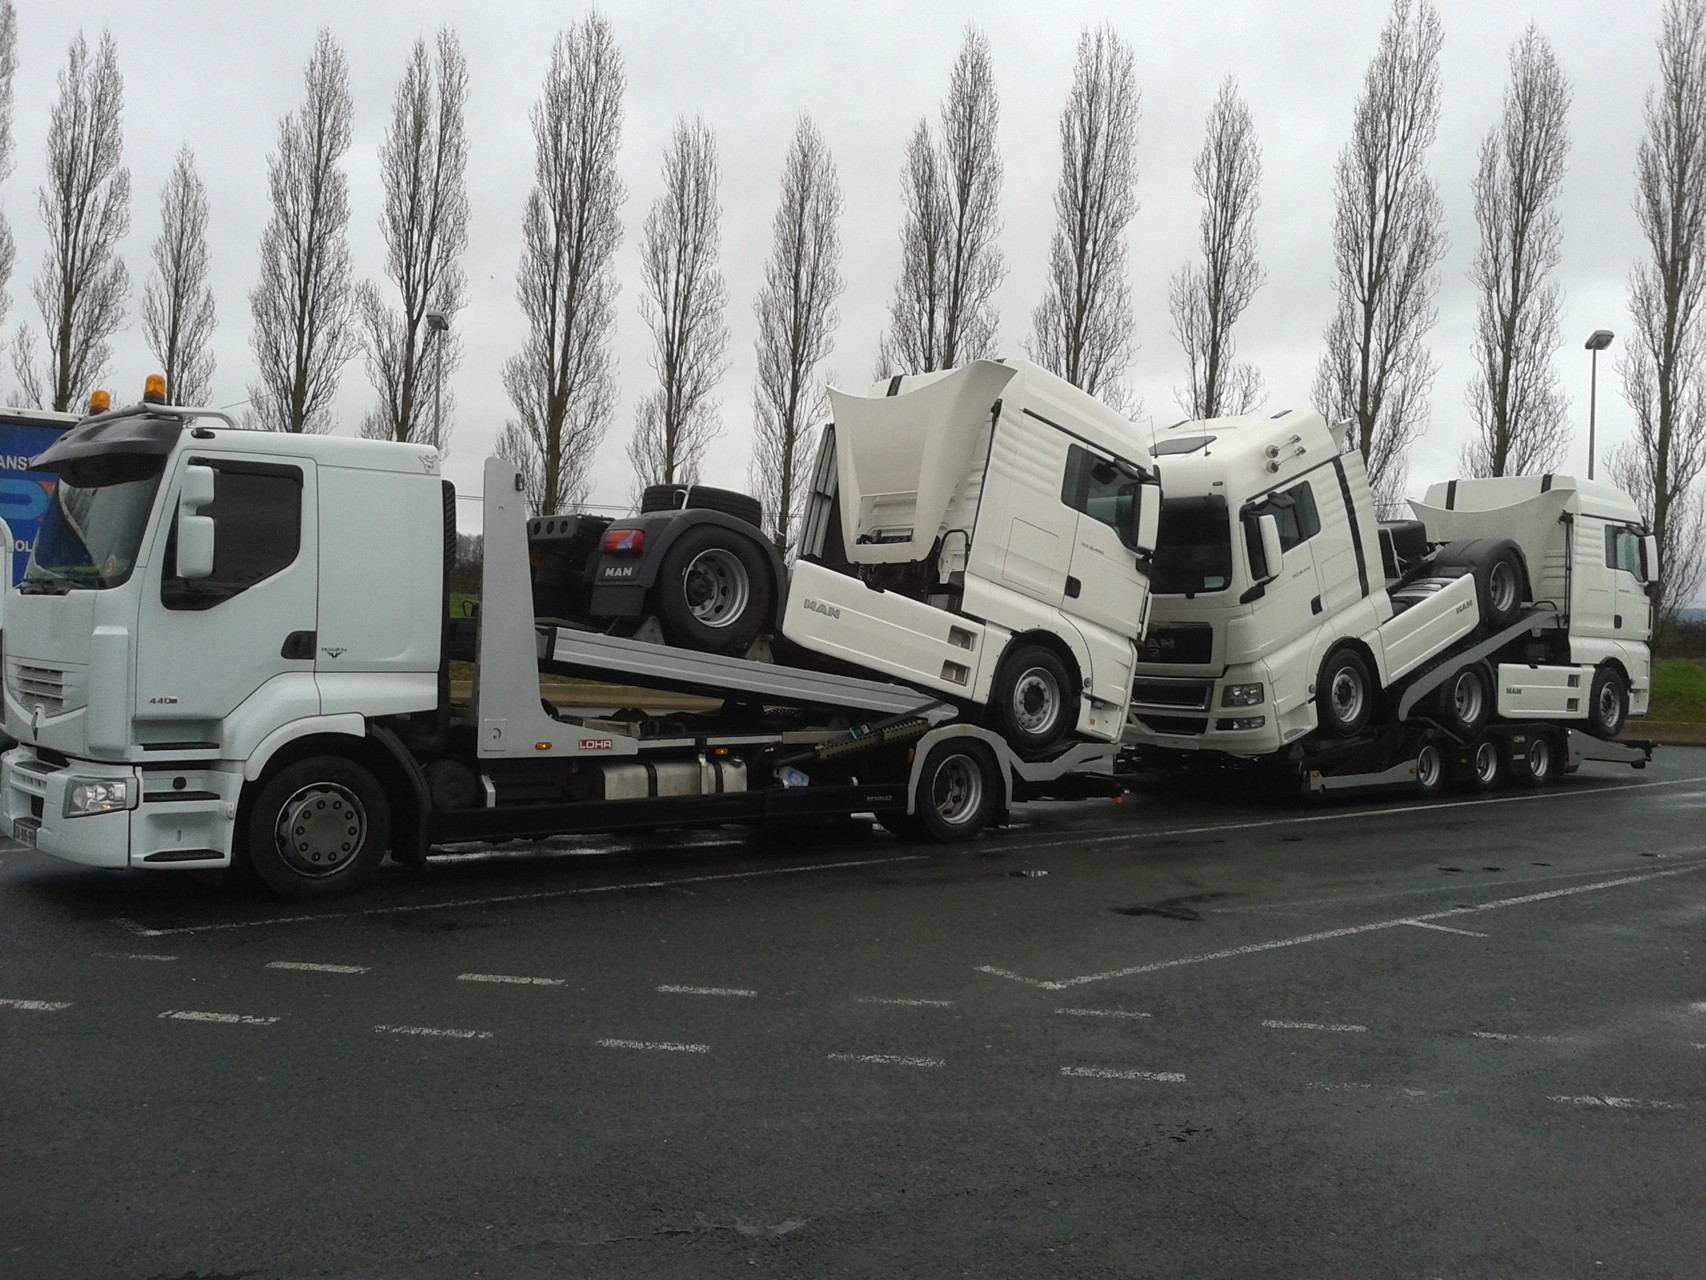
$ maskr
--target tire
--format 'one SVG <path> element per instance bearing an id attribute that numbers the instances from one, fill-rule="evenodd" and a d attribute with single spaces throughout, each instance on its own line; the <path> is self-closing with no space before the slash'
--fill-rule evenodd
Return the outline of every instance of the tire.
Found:
<path id="1" fill-rule="evenodd" d="M 1520 553 L 1513 548 L 1505 547 L 1495 554 L 1477 575 L 1477 587 L 1481 611 L 1488 633 L 1504 630 L 1521 616 L 1523 600 L 1523 565 Z"/>
<path id="2" fill-rule="evenodd" d="M 246 845 L 250 867 L 264 886 L 278 896 L 294 900 L 324 900 L 352 892 L 372 879 L 389 848 L 391 832 L 390 806 L 385 791 L 373 774 L 360 764 L 341 756 L 309 757 L 283 767 L 262 785 L 249 808 L 246 826 Z"/>
<path id="3" fill-rule="evenodd" d="M 772 622 L 774 589 L 767 557 L 752 538 L 734 530 L 704 523 L 687 529 L 666 552 L 653 590 L 656 613 L 671 644 L 719 654 L 741 654 Z"/>
<path id="4" fill-rule="evenodd" d="M 979 834 L 993 818 L 999 805 L 1001 781 L 993 753 L 981 742 L 969 738 L 947 740 L 932 749 L 919 773 L 912 818 L 919 832 L 936 841 L 946 843 L 968 840 Z"/>
<path id="5" fill-rule="evenodd" d="M 1498 789 L 1503 783 L 1507 774 L 1507 763 L 1505 755 L 1499 744 L 1491 738 L 1483 738 L 1471 749 L 1468 782 L 1472 790 L 1488 792 Z"/>
<path id="6" fill-rule="evenodd" d="M 1485 667 L 1474 665 L 1461 670 L 1445 682 L 1438 696 L 1437 704 L 1441 720 L 1462 738 L 1469 739 L 1477 735 L 1490 717 L 1492 709 L 1492 692 Z"/>
<path id="7" fill-rule="evenodd" d="M 1588 707 L 1588 729 L 1594 736 L 1608 740 L 1615 739 L 1624 727 L 1628 716 L 1629 700 L 1628 686 L 1618 669 L 1610 666 L 1601 666 L 1596 670 L 1592 684 Z"/>
<path id="8" fill-rule="evenodd" d="M 1416 789 L 1423 798 L 1437 797 L 1444 791 L 1448 776 L 1447 761 L 1441 748 L 1436 743 L 1426 742 L 1418 750 L 1416 760 Z"/>
<path id="9" fill-rule="evenodd" d="M 1374 683 L 1367 662 L 1353 649 L 1341 648 L 1328 655 L 1322 666 L 1316 688 L 1316 698 L 1319 728 L 1328 736 L 1338 738 L 1354 738 L 1367 727 L 1374 713 L 1375 699 Z"/>
<path id="10" fill-rule="evenodd" d="M 1537 732 L 1530 737 L 1522 756 L 1523 766 L 1523 780 L 1527 785 L 1538 787 L 1549 785 L 1558 779 L 1562 763 L 1558 743 L 1549 733 Z"/>
<path id="11" fill-rule="evenodd" d="M 641 493 L 640 514 L 691 508 L 711 510 L 748 522 L 756 527 L 762 527 L 762 505 L 757 499 L 739 492 L 699 485 L 658 484 L 647 486 Z"/>
<path id="12" fill-rule="evenodd" d="M 992 688 L 988 721 L 1021 755 L 1034 756 L 1048 751 L 1076 727 L 1077 686 L 1069 667 L 1054 651 L 1037 644 L 1023 643 L 1014 647 L 1003 659 Z"/>

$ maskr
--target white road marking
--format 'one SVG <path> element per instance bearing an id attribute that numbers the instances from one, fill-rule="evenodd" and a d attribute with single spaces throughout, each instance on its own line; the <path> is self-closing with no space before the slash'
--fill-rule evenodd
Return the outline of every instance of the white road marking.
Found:
<path id="1" fill-rule="evenodd" d="M 1641 1110 L 1687 1110 L 1689 1104 L 1621 1097 L 1588 1095 L 1580 1096 L 1566 1096 L 1548 1095 L 1548 1101 L 1572 1105 Z"/>
<path id="2" fill-rule="evenodd" d="M 1531 1035 L 1482 1031 L 1471 1031 L 1471 1035 L 1477 1038 L 1502 1042 L 1545 1043 L 1563 1043 L 1568 1041 L 1571 1037 L 1543 1035 Z"/>
<path id="3" fill-rule="evenodd" d="M 1488 938 L 1488 933 L 1459 929 L 1420 919 L 1406 919 L 1398 923 L 1410 926 L 1476 938 Z"/>
<path id="4" fill-rule="evenodd" d="M 600 1047 L 639 1050 L 706 1054 L 710 1052 L 710 1046 L 703 1044 L 689 1044 L 665 1042 L 652 1042 L 607 1038 L 596 1041 Z"/>
<path id="5" fill-rule="evenodd" d="M 95 958 L 158 962 L 176 962 L 179 957 L 173 955 L 142 953 L 95 953 Z"/>
<path id="6" fill-rule="evenodd" d="M 873 1054 L 856 1054 L 832 1052 L 827 1055 L 829 1060 L 884 1065 L 893 1065 L 924 1068 L 940 1067 L 944 1065 L 944 1061 L 939 1059 Z"/>
<path id="7" fill-rule="evenodd" d="M 908 1007 L 935 1007 L 946 1008 L 953 1007 L 954 1002 L 949 1000 L 898 998 L 870 997 L 858 997 L 855 1002 L 871 1004 Z"/>
<path id="8" fill-rule="evenodd" d="M 1551 788 L 1521 794 L 1443 802 L 1433 801 L 1409 806 L 1364 808 L 1344 812 L 1150 830 L 1126 831 L 1115 835 L 1078 837 L 1046 842 L 1017 842 L 998 848 L 1024 852 L 1053 848 L 1079 848 L 1106 843 L 1150 841 L 1158 838 L 1352 820 L 1368 817 L 1384 817 L 1418 812 L 1435 813 L 1462 807 L 1578 798 L 1616 792 L 1652 789 L 1706 781 L 1706 775 L 1636 783 L 1609 783 L 1603 786 L 1563 791 Z"/>
<path id="9" fill-rule="evenodd" d="M 1357 1024 L 1323 1024 L 1310 1022 L 1283 1020 L 1263 1020 L 1261 1025 L 1268 1028 L 1279 1029 L 1323 1031 L 1345 1033 L 1365 1033 L 1369 1030 L 1368 1026 Z"/>
<path id="10" fill-rule="evenodd" d="M 369 968 L 365 966 L 286 961 L 273 961 L 264 966 L 271 969 L 341 974 L 358 974 L 368 972 Z"/>
<path id="11" fill-rule="evenodd" d="M 1152 1017 L 1151 1013 L 1115 1010 L 1069 1008 L 1059 1008 L 1053 1011 L 1058 1015 L 1085 1017 L 1094 1017 L 1136 1019 L 1148 1019 Z"/>
<path id="12" fill-rule="evenodd" d="M 401 1025 L 381 1025 L 374 1026 L 374 1032 L 384 1034 L 465 1039 L 489 1039 L 494 1034 L 490 1031 Z"/>
<path id="13" fill-rule="evenodd" d="M 1335 1092 L 1372 1091 L 1373 1085 L 1365 1083 L 1349 1083 L 1315 1082 L 1306 1082 L 1305 1087 L 1312 1090 Z"/>
<path id="14" fill-rule="evenodd" d="M 1685 874 L 1706 868 L 1706 860 L 1682 867 L 1616 878 L 1611 880 L 1507 898 L 1468 907 L 1458 907 L 1431 913 L 1330 930 L 1272 941 L 1053 981 L 1035 979 L 992 966 L 976 966 L 977 971 L 1047 990 L 1063 990 L 1082 985 L 1249 955 L 1388 929 L 1415 922 L 1455 917 L 1603 890 Z"/>
<path id="15" fill-rule="evenodd" d="M 1424 1099 L 1441 1098 L 1453 1096 L 1453 1090 L 1431 1090 L 1400 1086 L 1376 1086 L 1366 1083 L 1344 1082 L 1320 1082 L 1312 1081 L 1305 1084 L 1306 1089 L 1329 1092 L 1375 1092 L 1388 1093 L 1411 1099 Z"/>
<path id="16" fill-rule="evenodd" d="M 1169 1083 L 1185 1083 L 1187 1078 L 1184 1073 L 1170 1072 L 1152 1072 L 1103 1068 L 1081 1067 L 1061 1067 L 1061 1076 L 1106 1079 L 1139 1080 Z"/>
<path id="17" fill-rule="evenodd" d="M 458 974 L 458 981 L 479 982 L 518 985 L 530 985 L 560 987 L 566 985 L 566 980 L 553 978 L 511 975 L 468 973 Z"/>
<path id="18" fill-rule="evenodd" d="M 726 988 L 700 987 L 666 984 L 662 984 L 657 987 L 659 993 L 696 995 L 724 997 L 756 998 L 758 994 L 756 990 Z"/>
<path id="19" fill-rule="evenodd" d="M 169 1010 L 158 1014 L 158 1018 L 209 1023 L 251 1025 L 257 1026 L 272 1025 L 280 1021 L 279 1017 L 260 1016 L 188 1010 Z"/>
<path id="20" fill-rule="evenodd" d="M 63 1002 L 8 998 L 0 998 L 0 1007 L 16 1009 L 26 1011 L 42 1011 L 46 1012 L 59 1011 L 71 1007 L 72 1002 Z"/>
<path id="21" fill-rule="evenodd" d="M 920 854 L 836 862 L 821 862 L 797 866 L 659 880 L 627 882 L 589 887 L 551 890 L 346 911 L 160 929 L 148 928 L 125 918 L 112 918 L 112 923 L 146 938 L 321 922 L 332 920 L 452 909 L 647 889 L 667 889 L 680 886 L 823 872 L 922 860 L 936 855 Z"/>

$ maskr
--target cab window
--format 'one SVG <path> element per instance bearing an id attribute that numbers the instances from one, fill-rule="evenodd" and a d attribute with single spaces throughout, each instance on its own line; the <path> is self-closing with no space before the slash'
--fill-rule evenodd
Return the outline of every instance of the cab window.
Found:
<path id="1" fill-rule="evenodd" d="M 1608 526 L 1606 530 L 1605 557 L 1606 567 L 1625 571 L 1630 573 L 1639 580 L 1645 580 L 1641 539 L 1630 529 L 1620 526 Z"/>
<path id="2" fill-rule="evenodd" d="M 1126 547 L 1133 547 L 1142 480 L 1126 467 L 1100 457 L 1077 445 L 1071 445 L 1061 494 L 1063 504 L 1113 529 Z"/>
<path id="3" fill-rule="evenodd" d="M 1243 524 L 1252 576 L 1259 579 L 1278 569 L 1265 565 L 1258 521 L 1262 515 L 1273 515 L 1278 527 L 1282 552 L 1287 552 L 1318 534 L 1321 526 L 1310 483 L 1306 481 L 1284 491 L 1270 493 L 1257 502 L 1245 507 Z"/>
<path id="4" fill-rule="evenodd" d="M 215 551 L 213 573 L 206 579 L 187 581 L 177 576 L 175 529 L 168 548 L 167 571 L 162 580 L 162 601 L 169 609 L 205 610 L 281 572 L 297 559 L 301 541 L 303 473 L 299 468 L 280 464 L 193 458 L 195 464 L 211 466 L 216 472 L 215 499 L 201 512 L 215 521 Z"/>

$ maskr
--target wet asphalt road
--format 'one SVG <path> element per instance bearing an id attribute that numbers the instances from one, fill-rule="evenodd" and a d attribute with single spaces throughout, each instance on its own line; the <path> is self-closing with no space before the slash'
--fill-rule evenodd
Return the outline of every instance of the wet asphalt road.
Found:
<path id="1" fill-rule="evenodd" d="M 229 895 L 199 880 L 76 871 L 9 844 L 0 848 L 0 1274 L 9 1280 L 255 1277 L 1119 1277 L 1700 1277 L 1706 1268 L 1706 750 L 1670 749 L 1643 773 L 1601 766 L 1543 794 L 1302 808 L 1175 796 L 1022 808 L 1017 825 L 958 849 L 912 845 L 870 831 L 782 835 L 757 844 L 730 832 L 504 847 L 391 874 L 360 898 L 309 908 Z"/>

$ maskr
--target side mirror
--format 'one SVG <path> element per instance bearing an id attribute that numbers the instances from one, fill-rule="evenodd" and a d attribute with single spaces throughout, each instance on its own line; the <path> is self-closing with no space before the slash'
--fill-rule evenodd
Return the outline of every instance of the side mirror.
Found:
<path id="1" fill-rule="evenodd" d="M 1162 495 L 1161 486 L 1154 484 L 1139 485 L 1135 516 L 1136 527 L 1133 533 L 1133 546 L 1141 555 L 1152 556 L 1158 543 L 1159 523 Z"/>
<path id="2" fill-rule="evenodd" d="M 187 581 L 208 578 L 213 572 L 215 547 L 215 523 L 212 517 L 196 514 L 215 499 L 216 473 L 210 466 L 189 465 L 185 470 L 179 498 L 176 526 L 176 576 Z"/>
<path id="3" fill-rule="evenodd" d="M 1656 582 L 1659 578 L 1659 565 L 1656 535 L 1648 534 L 1641 538 L 1641 579 L 1643 583 Z"/>
<path id="4" fill-rule="evenodd" d="M 1262 577 L 1263 582 L 1279 576 L 1283 559 L 1283 552 L 1277 520 L 1276 516 L 1264 514 L 1258 517 L 1258 526 L 1265 567 L 1265 571 Z"/>

